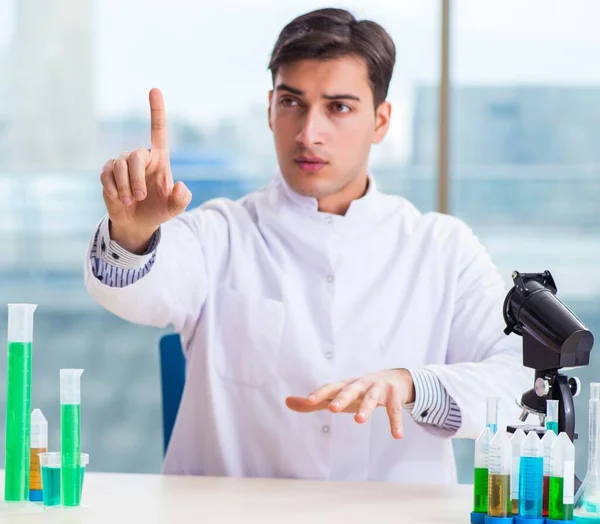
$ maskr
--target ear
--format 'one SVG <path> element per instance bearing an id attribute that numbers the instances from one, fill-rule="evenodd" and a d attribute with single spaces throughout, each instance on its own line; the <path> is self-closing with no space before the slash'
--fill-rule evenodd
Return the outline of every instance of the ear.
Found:
<path id="1" fill-rule="evenodd" d="M 373 144 L 379 144 L 385 137 L 388 131 L 390 123 L 392 107 L 390 103 L 386 101 L 380 104 L 376 111 L 375 130 L 373 140 Z"/>
<path id="2" fill-rule="evenodd" d="M 273 90 L 270 90 L 269 92 L 268 99 L 269 103 L 268 104 L 268 124 L 271 131 L 273 131 L 273 128 L 271 122 L 271 107 L 273 96 Z"/>

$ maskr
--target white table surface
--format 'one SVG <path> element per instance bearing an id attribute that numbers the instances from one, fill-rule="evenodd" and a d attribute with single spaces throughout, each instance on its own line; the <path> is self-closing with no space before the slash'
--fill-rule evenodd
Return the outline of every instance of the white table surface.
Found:
<path id="1" fill-rule="evenodd" d="M 346 524 L 350 523 L 379 524 L 391 523 L 440 524 L 448 523 L 469 524 L 472 501 L 472 486 L 412 486 L 377 483 L 338 482 L 270 479 L 246 479 L 93 473 L 86 473 L 81 507 L 74 509 L 47 508 L 35 514 L 17 514 L 0 510 L 0 524 L 14 524 L 62 523 L 67 524 L 169 523 L 178 524 L 240 523 L 282 524 L 311 523 Z M 0 471 L 0 499 L 3 498 L 4 471 Z"/>

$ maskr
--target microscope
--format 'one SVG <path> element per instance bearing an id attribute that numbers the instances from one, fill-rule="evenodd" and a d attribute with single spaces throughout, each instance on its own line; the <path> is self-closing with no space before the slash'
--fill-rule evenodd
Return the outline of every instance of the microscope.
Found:
<path id="1" fill-rule="evenodd" d="M 594 341 L 593 335 L 585 326 L 556 295 L 557 287 L 550 272 L 536 273 L 520 273 L 516 271 L 512 275 L 514 286 L 507 295 L 503 307 L 504 320 L 506 324 L 505 335 L 515 333 L 523 338 L 523 365 L 535 370 L 534 387 L 523 394 L 517 403 L 522 410 L 519 420 L 524 423 L 530 414 L 539 417 L 539 425 L 508 426 L 507 430 L 512 434 L 519 426 L 524 432 L 536 431 L 541 438 L 545 434 L 546 399 L 559 400 L 558 431 L 567 433 L 573 443 L 577 439 L 573 398 L 580 393 L 581 385 L 577 378 L 567 376 L 559 372 L 560 368 L 584 366 L 589 364 L 589 357 Z"/>

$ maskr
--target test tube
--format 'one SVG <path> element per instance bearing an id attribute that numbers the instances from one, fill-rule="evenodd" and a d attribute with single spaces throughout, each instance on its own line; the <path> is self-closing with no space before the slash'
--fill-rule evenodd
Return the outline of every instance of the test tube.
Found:
<path id="1" fill-rule="evenodd" d="M 542 444 L 544 456 L 543 477 L 543 494 L 542 515 L 546 517 L 548 513 L 549 479 L 550 479 L 551 461 L 552 447 L 555 442 L 557 437 L 554 431 L 548 428 L 542 439 Z"/>
<path id="2" fill-rule="evenodd" d="M 41 467 L 39 454 L 47 452 L 48 438 L 48 424 L 46 419 L 40 409 L 34 409 L 31 415 L 31 430 L 30 453 L 30 477 L 29 500 L 33 502 L 39 502 L 43 501 L 42 481 L 41 472 Z"/>
<path id="3" fill-rule="evenodd" d="M 515 522 L 527 522 L 528 524 L 543 523 L 542 513 L 543 493 L 543 450 L 542 443 L 535 431 L 529 432 L 521 445 L 521 453 L 519 477 L 519 514 Z"/>
<path id="4" fill-rule="evenodd" d="M 494 436 L 490 428 L 486 426 L 482 431 L 475 442 L 474 471 L 474 500 L 473 511 L 471 515 L 471 522 L 481 522 L 484 520 L 488 510 L 488 486 L 489 482 L 488 461 L 489 446 L 491 441 Z"/>
<path id="5" fill-rule="evenodd" d="M 511 511 L 513 515 L 517 515 L 519 510 L 518 506 L 519 496 L 519 473 L 520 469 L 521 447 L 522 442 L 525 440 L 526 434 L 520 427 L 514 433 L 511 440 L 512 456 L 511 481 Z"/>
<path id="6" fill-rule="evenodd" d="M 561 432 L 552 447 L 548 518 L 554 520 L 561 520 L 566 521 L 573 520 L 574 498 L 574 445 L 568 436 L 565 432 Z"/>
<path id="7" fill-rule="evenodd" d="M 61 505 L 66 506 L 78 506 L 80 502 L 81 484 L 80 467 L 81 447 L 81 410 L 80 379 L 84 369 L 60 369 L 61 429 Z"/>
<path id="8" fill-rule="evenodd" d="M 552 430 L 557 435 L 559 434 L 558 425 L 558 415 L 559 401 L 549 399 L 546 403 L 546 430 Z"/>
<path id="9" fill-rule="evenodd" d="M 589 389 L 590 396 L 588 404 L 588 452 L 587 469 L 584 480 L 574 496 L 574 508 L 573 513 L 575 521 L 579 523 L 594 523 L 600 521 L 600 382 L 590 382 Z"/>
<path id="10" fill-rule="evenodd" d="M 489 479 L 488 512 L 488 516 L 497 518 L 499 517 L 508 518 L 511 514 L 510 477 L 512 458 L 512 454 L 511 441 L 505 432 L 498 432 L 493 438 L 489 446 L 488 463 Z"/>
<path id="11" fill-rule="evenodd" d="M 491 429 L 494 435 L 497 431 L 498 419 L 498 414 L 499 398 L 495 397 L 491 397 L 487 399 L 487 408 L 486 413 L 487 423 L 487 427 Z"/>
<path id="12" fill-rule="evenodd" d="M 5 501 L 10 502 L 24 502 L 29 500 L 29 483 L 30 449 L 32 349 L 33 327 L 33 317 L 37 304 L 8 304 L 8 346 L 6 415 L 5 470 Z"/>

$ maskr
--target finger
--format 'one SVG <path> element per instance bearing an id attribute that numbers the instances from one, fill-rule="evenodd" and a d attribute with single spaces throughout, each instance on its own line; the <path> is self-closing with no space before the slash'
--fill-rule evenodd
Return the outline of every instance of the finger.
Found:
<path id="1" fill-rule="evenodd" d="M 192 193 L 183 182 L 179 181 L 173 186 L 168 202 L 170 217 L 175 217 L 184 211 L 191 202 L 192 198 Z"/>
<path id="2" fill-rule="evenodd" d="M 393 391 L 387 400 L 386 407 L 387 412 L 393 437 L 400 440 L 404 435 L 402 411 L 403 407 L 398 391 Z"/>
<path id="3" fill-rule="evenodd" d="M 155 88 L 149 92 L 149 98 L 151 117 L 151 145 L 153 149 L 164 150 L 168 150 L 167 130 L 166 121 L 166 114 L 163 97 L 161 91 Z"/>
<path id="4" fill-rule="evenodd" d="M 375 385 L 368 390 L 365 394 L 363 398 L 362 402 L 357 413 L 356 412 L 355 420 L 360 423 L 366 422 L 373 412 L 377 407 L 382 396 L 383 391 L 380 387 Z"/>
<path id="5" fill-rule="evenodd" d="M 129 178 L 130 186 L 132 190 L 134 199 L 138 201 L 144 200 L 147 194 L 146 187 L 145 171 L 150 155 L 147 149 L 139 148 L 131 153 L 127 161 L 128 165 Z"/>
<path id="6" fill-rule="evenodd" d="M 309 401 L 307 397 L 287 397 L 286 400 L 286 404 L 288 408 L 294 411 L 302 413 L 308 413 L 321 410 L 327 409 L 329 404 L 328 400 L 315 404 Z"/>
<path id="7" fill-rule="evenodd" d="M 115 181 L 112 167 L 115 161 L 112 159 L 106 163 L 101 174 L 100 178 L 104 194 L 111 200 L 116 202 L 120 202 L 119 196 L 117 188 Z"/>
<path id="8" fill-rule="evenodd" d="M 113 168 L 114 177 L 118 192 L 119 197 L 123 204 L 127 206 L 131 205 L 133 202 L 132 197 L 132 193 L 130 185 L 127 159 L 129 154 L 125 153 L 116 159 Z"/>
<path id="9" fill-rule="evenodd" d="M 355 380 L 356 379 L 349 379 L 341 381 L 324 385 L 319 388 L 312 393 L 308 396 L 308 400 L 313 404 L 317 404 L 323 401 L 329 401 L 335 398 L 339 394 L 340 390 Z"/>
<path id="10" fill-rule="evenodd" d="M 109 159 L 104 165 L 101 172 L 108 171 L 112 171 L 113 166 L 114 166 L 115 159 Z"/>
<path id="11" fill-rule="evenodd" d="M 334 412 L 344 411 L 352 402 L 361 398 L 368 388 L 364 381 L 360 380 L 356 380 L 342 389 L 330 405 L 330 410 Z"/>

